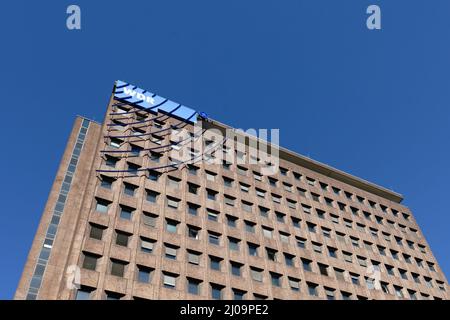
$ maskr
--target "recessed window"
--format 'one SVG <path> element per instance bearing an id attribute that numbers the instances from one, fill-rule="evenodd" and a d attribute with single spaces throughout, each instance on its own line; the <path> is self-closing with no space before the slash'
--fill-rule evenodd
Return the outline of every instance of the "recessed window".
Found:
<path id="1" fill-rule="evenodd" d="M 223 299 L 222 298 L 222 294 L 223 286 L 218 285 L 214 284 L 210 284 L 211 288 L 211 298 L 217 300 Z"/>
<path id="2" fill-rule="evenodd" d="M 187 204 L 188 208 L 188 213 L 191 215 L 196 216 L 198 214 L 198 210 L 200 207 L 200 206 L 195 204 L 189 203 Z"/>
<path id="3" fill-rule="evenodd" d="M 230 250 L 235 251 L 239 251 L 239 244 L 240 240 L 235 238 L 229 237 L 228 236 L 229 248 Z"/>
<path id="4" fill-rule="evenodd" d="M 300 229 L 301 228 L 300 226 L 300 222 L 301 220 L 297 218 L 293 217 L 291 217 L 292 224 L 294 228 Z"/>
<path id="5" fill-rule="evenodd" d="M 295 258 L 294 256 L 290 254 L 284 253 L 285 262 L 288 267 L 294 267 L 294 258 Z"/>
<path id="6" fill-rule="evenodd" d="M 280 212 L 275 212 L 277 221 L 283 223 L 285 222 L 285 214 L 284 214 Z"/>
<path id="7" fill-rule="evenodd" d="M 345 271 L 341 269 L 337 268 L 334 268 L 335 273 L 336 277 L 336 279 L 341 281 L 345 281 Z"/>
<path id="8" fill-rule="evenodd" d="M 112 138 L 111 137 L 109 146 L 116 149 L 120 148 L 120 147 L 123 142 L 122 140 L 116 138 Z"/>
<path id="9" fill-rule="evenodd" d="M 402 288 L 398 286 L 394 286 L 395 295 L 400 298 L 404 298 L 403 292 L 403 288 Z"/>
<path id="10" fill-rule="evenodd" d="M 102 213 L 107 213 L 110 202 L 99 198 L 97 198 L 96 201 L 96 211 Z"/>
<path id="11" fill-rule="evenodd" d="M 191 164 L 187 165 L 188 171 L 188 173 L 191 175 L 195 175 L 193 176 L 197 175 L 197 173 L 199 169 L 199 168 L 193 165 L 189 165 Z"/>
<path id="12" fill-rule="evenodd" d="M 241 270 L 242 264 L 234 262 L 230 262 L 231 272 L 232 275 L 235 276 L 241 276 Z"/>
<path id="13" fill-rule="evenodd" d="M 269 183 L 270 186 L 274 187 L 278 186 L 277 185 L 278 180 L 269 177 L 268 179 Z"/>
<path id="14" fill-rule="evenodd" d="M 131 235 L 128 233 L 127 233 L 120 231 L 116 230 L 116 239 L 115 244 L 121 246 L 127 247 L 128 246 L 128 242 Z"/>
<path id="15" fill-rule="evenodd" d="M 222 259 L 217 257 L 211 256 L 209 256 L 210 268 L 210 269 L 218 271 L 222 270 L 221 269 L 221 263 Z"/>
<path id="16" fill-rule="evenodd" d="M 281 275 L 277 273 L 271 272 L 270 271 L 271 282 L 273 286 L 275 286 L 280 287 L 281 285 Z"/>
<path id="17" fill-rule="evenodd" d="M 154 170 L 149 170 L 148 176 L 149 180 L 154 181 L 155 181 L 155 182 L 159 180 L 159 178 L 161 175 L 160 173 Z"/>
<path id="18" fill-rule="evenodd" d="M 328 207 L 333 207 L 333 200 L 329 198 L 325 197 L 325 201 L 326 205 L 330 206 Z"/>
<path id="19" fill-rule="evenodd" d="M 198 189 L 199 191 L 200 186 L 197 185 L 192 183 L 188 183 L 188 191 L 189 193 L 197 195 L 198 193 Z"/>
<path id="20" fill-rule="evenodd" d="M 193 251 L 188 250 L 188 263 L 195 265 L 199 265 L 199 264 L 201 253 L 200 253 Z"/>
<path id="21" fill-rule="evenodd" d="M 291 290 L 296 292 L 300 291 L 300 280 L 295 278 L 289 277 L 288 278 L 289 286 Z"/>
<path id="22" fill-rule="evenodd" d="M 312 247 L 314 251 L 318 253 L 322 253 L 322 244 L 315 242 L 310 243 L 312 244 Z"/>
<path id="23" fill-rule="evenodd" d="M 269 215 L 269 209 L 261 206 L 259 206 L 259 212 L 261 216 L 267 218 Z"/>
<path id="24" fill-rule="evenodd" d="M 81 286 L 81 288 L 77 290 L 75 298 L 75 300 L 89 300 L 91 299 L 91 295 L 94 290 L 95 289 L 84 286 Z"/>
<path id="25" fill-rule="evenodd" d="M 177 250 L 178 248 L 174 246 L 167 244 L 165 244 L 165 258 L 172 260 L 176 260 L 177 256 Z"/>
<path id="26" fill-rule="evenodd" d="M 324 237 L 329 238 L 331 238 L 331 229 L 329 229 L 324 227 L 320 228 L 322 229 L 322 233 Z"/>
<path id="27" fill-rule="evenodd" d="M 300 248 L 304 249 L 306 246 L 306 239 L 298 237 L 296 237 L 297 246 Z"/>
<path id="28" fill-rule="evenodd" d="M 225 187 L 232 188 L 233 186 L 233 179 L 227 177 L 223 177 L 224 185 Z"/>
<path id="29" fill-rule="evenodd" d="M 208 242 L 211 244 L 216 245 L 220 245 L 220 234 L 209 232 L 208 233 Z"/>
<path id="30" fill-rule="evenodd" d="M 102 188 L 109 189 L 109 190 L 112 189 L 113 184 L 115 180 L 116 179 L 106 176 L 101 176 L 101 181 L 100 185 Z"/>
<path id="31" fill-rule="evenodd" d="M 308 231 L 312 233 L 316 233 L 316 225 L 312 223 L 308 222 L 307 223 Z"/>
<path id="32" fill-rule="evenodd" d="M 329 300 L 335 300 L 335 289 L 325 287 L 324 290 L 328 301 Z"/>
<path id="33" fill-rule="evenodd" d="M 201 280 L 194 279 L 192 278 L 188 278 L 188 293 L 191 294 L 195 295 L 199 295 L 200 289 Z"/>
<path id="34" fill-rule="evenodd" d="M 143 214 L 143 221 L 144 225 L 151 227 L 156 227 L 157 215 L 145 212 Z"/>
<path id="35" fill-rule="evenodd" d="M 369 290 L 371 290 L 375 289 L 375 284 L 374 279 L 373 279 L 366 277 L 365 276 L 366 285 Z"/>
<path id="36" fill-rule="evenodd" d="M 90 230 L 89 237 L 93 239 L 100 240 L 102 240 L 103 235 L 103 231 L 107 228 L 106 227 L 92 223 L 90 223 Z"/>
<path id="37" fill-rule="evenodd" d="M 152 269 L 144 266 L 137 266 L 138 270 L 138 282 L 143 283 L 150 283 L 151 281 L 151 277 Z"/>
<path id="38" fill-rule="evenodd" d="M 321 275 L 328 276 L 328 266 L 320 263 L 318 263 L 319 271 Z"/>
<path id="39" fill-rule="evenodd" d="M 314 201 L 319 202 L 320 202 L 320 195 L 319 195 L 315 193 L 311 193 L 311 196 Z"/>
<path id="40" fill-rule="evenodd" d="M 318 294 L 317 289 L 318 285 L 313 283 L 307 282 L 308 292 L 310 296 L 318 296 Z"/>
<path id="41" fill-rule="evenodd" d="M 216 174 L 212 172 L 208 171 L 205 171 L 206 179 L 208 181 L 214 182 L 216 178 Z"/>
<path id="42" fill-rule="evenodd" d="M 236 222 L 238 219 L 239 218 L 230 215 L 226 215 L 227 225 L 230 227 L 235 228 L 236 226 Z"/>
<path id="43" fill-rule="evenodd" d="M 301 188 L 297 187 L 297 190 L 299 194 L 303 197 L 306 197 L 306 190 Z"/>
<path id="44" fill-rule="evenodd" d="M 207 209 L 207 216 L 208 220 L 212 221 L 216 221 L 217 222 L 218 220 L 219 212 L 216 211 L 211 209 Z"/>
<path id="45" fill-rule="evenodd" d="M 250 212 L 251 213 L 253 209 L 253 204 L 249 202 L 245 201 L 242 201 L 242 209 L 247 212 Z"/>
<path id="46" fill-rule="evenodd" d="M 244 167 L 240 166 L 237 166 L 237 173 L 240 175 L 246 176 L 247 174 L 248 169 Z"/>
<path id="47" fill-rule="evenodd" d="M 119 160 L 118 158 L 107 155 L 106 156 L 105 165 L 112 168 L 115 168 L 117 163 Z"/>
<path id="48" fill-rule="evenodd" d="M 290 235 L 286 233 L 282 232 L 279 232 L 281 242 L 284 243 L 288 244 L 289 243 L 289 239 Z"/>
<path id="49" fill-rule="evenodd" d="M 101 256 L 92 253 L 84 252 L 83 253 L 83 263 L 82 267 L 85 269 L 92 270 L 96 271 L 97 262 L 100 257 Z"/>
<path id="50" fill-rule="evenodd" d="M 179 204 L 180 200 L 172 197 L 167 196 L 167 206 L 170 208 L 174 209 L 178 209 Z"/>
<path id="51" fill-rule="evenodd" d="M 147 195 L 146 199 L 151 203 L 156 203 L 158 199 L 159 195 L 159 193 L 151 190 L 147 190 Z"/>
<path id="52" fill-rule="evenodd" d="M 303 257 L 301 260 L 303 268 L 305 271 L 309 271 L 311 272 L 312 270 L 312 266 L 311 268 L 312 261 L 307 259 L 303 259 Z"/>
<path id="53" fill-rule="evenodd" d="M 337 250 L 336 248 L 328 247 L 328 252 L 330 257 L 335 258 L 337 258 Z"/>
<path id="54" fill-rule="evenodd" d="M 350 273 L 350 276 L 352 284 L 356 285 L 360 285 L 359 277 L 360 277 L 359 275 L 354 273 Z"/>
<path id="55" fill-rule="evenodd" d="M 255 281 L 262 282 L 263 280 L 263 270 L 257 268 L 251 267 L 250 266 L 250 271 L 252 279 Z"/>
<path id="56" fill-rule="evenodd" d="M 248 251 L 250 256 L 258 256 L 258 245 L 250 243 L 248 243 Z"/>
<path id="57" fill-rule="evenodd" d="M 178 226 L 179 222 L 170 219 L 166 219 L 166 231 L 172 233 L 176 233 L 177 231 L 177 224 Z"/>
<path id="58" fill-rule="evenodd" d="M 266 248 L 266 252 L 268 260 L 273 261 L 277 261 L 277 251 L 273 249 L 269 248 Z"/>
<path id="59" fill-rule="evenodd" d="M 173 289 L 176 287 L 176 281 L 177 275 L 172 274 L 168 273 L 163 273 L 163 281 L 164 287 L 168 288 Z"/>
<path id="60" fill-rule="evenodd" d="M 126 220 L 131 220 L 132 218 L 133 213 L 134 209 L 125 206 L 121 206 L 120 209 L 120 218 Z"/>
<path id="61" fill-rule="evenodd" d="M 210 189 L 207 189 L 207 199 L 210 200 L 215 201 L 216 199 L 216 195 L 217 197 L 218 192 Z"/>
<path id="62" fill-rule="evenodd" d="M 124 276 L 125 268 L 127 263 L 124 261 L 113 259 L 111 259 L 111 267 L 110 271 L 111 275 L 115 276 L 122 277 Z"/>
<path id="63" fill-rule="evenodd" d="M 351 263 L 353 262 L 352 258 L 352 254 L 348 252 L 344 251 L 342 251 L 343 257 L 344 257 L 344 261 Z"/>
<path id="64" fill-rule="evenodd" d="M 140 247 L 142 252 L 147 253 L 152 253 L 154 248 L 155 242 L 157 241 L 148 238 L 142 237 L 141 238 L 141 245 Z"/>
<path id="65" fill-rule="evenodd" d="M 188 237 L 192 239 L 199 240 L 200 228 L 188 225 L 187 227 L 188 231 Z"/>

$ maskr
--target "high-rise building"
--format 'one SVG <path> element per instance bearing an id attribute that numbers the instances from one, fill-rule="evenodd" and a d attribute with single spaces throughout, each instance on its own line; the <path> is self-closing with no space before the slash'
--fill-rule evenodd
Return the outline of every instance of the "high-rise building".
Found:
<path id="1" fill-rule="evenodd" d="M 102 124 L 78 116 L 71 133 L 17 289 L 14 299 L 448 299 L 448 283 L 410 210 L 401 204 L 402 195 L 280 147 L 275 171 L 269 175 L 262 169 L 274 166 L 274 159 L 266 160 L 250 152 L 251 142 L 265 143 L 251 135 L 245 135 L 245 150 L 239 149 L 234 139 L 205 138 L 207 132 L 225 133 L 230 128 L 193 110 L 118 80 Z M 181 148 L 190 161 L 174 157 Z M 187 138 L 175 140 L 181 132 L 187 133 Z M 200 141 L 200 148 L 193 147 L 193 141 Z M 225 154 L 231 156 L 232 162 L 221 157 Z M 278 148 L 272 143 L 270 150 Z"/>

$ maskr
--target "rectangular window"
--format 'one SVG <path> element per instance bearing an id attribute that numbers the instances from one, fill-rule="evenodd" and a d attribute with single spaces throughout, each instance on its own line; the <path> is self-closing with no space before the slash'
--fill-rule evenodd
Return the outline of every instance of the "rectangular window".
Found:
<path id="1" fill-rule="evenodd" d="M 123 277 L 124 275 L 125 270 L 126 262 L 114 259 L 111 259 L 111 269 L 110 271 L 113 276 Z"/>
<path id="2" fill-rule="evenodd" d="M 172 197 L 167 197 L 167 205 L 169 208 L 178 209 L 178 207 L 180 200 Z"/>
<path id="3" fill-rule="evenodd" d="M 97 199 L 96 207 L 96 211 L 103 213 L 107 213 L 108 212 L 109 202 L 105 200 L 101 199 Z"/>
<path id="4" fill-rule="evenodd" d="M 252 279 L 256 281 L 261 282 L 263 281 L 263 271 L 259 269 L 251 267 L 250 270 Z"/>
<path id="5" fill-rule="evenodd" d="M 151 190 L 147 190 L 147 196 L 146 198 L 148 202 L 153 203 L 157 203 L 158 197 L 159 197 L 159 193 Z"/>
<path id="6" fill-rule="evenodd" d="M 318 263 L 319 271 L 321 275 L 328 276 L 328 266 L 320 263 Z"/>
<path id="7" fill-rule="evenodd" d="M 242 265 L 238 263 L 234 262 L 230 262 L 231 270 L 231 274 L 234 276 L 239 276 L 237 277 L 241 276 L 241 269 Z"/>
<path id="8" fill-rule="evenodd" d="M 264 237 L 268 238 L 272 238 L 273 236 L 272 231 L 273 233 L 273 230 L 263 226 L 262 228 Z"/>
<path id="9" fill-rule="evenodd" d="M 200 206 L 199 206 L 195 204 L 189 203 L 187 204 L 188 208 L 188 213 L 191 215 L 196 216 L 198 214 L 198 210 Z"/>
<path id="10" fill-rule="evenodd" d="M 211 295 L 212 299 L 218 300 L 222 299 L 222 291 L 223 287 L 218 285 L 212 284 L 211 285 Z"/>
<path id="11" fill-rule="evenodd" d="M 156 241 L 146 238 L 141 237 L 141 251 L 145 253 L 151 253 L 153 252 L 154 244 Z"/>
<path id="12" fill-rule="evenodd" d="M 166 231 L 170 232 L 171 233 L 175 233 L 177 232 L 177 228 L 178 222 L 173 220 L 167 219 L 166 220 Z"/>
<path id="13" fill-rule="evenodd" d="M 290 277 L 288 278 L 289 286 L 290 287 L 292 291 L 296 291 L 296 292 L 300 291 L 300 280 Z"/>
<path id="14" fill-rule="evenodd" d="M 96 270 L 97 260 L 101 257 L 99 256 L 91 253 L 85 252 L 83 252 L 83 267 L 84 269 L 93 270 L 95 271 Z"/>
<path id="15" fill-rule="evenodd" d="M 212 221 L 216 221 L 216 222 L 218 221 L 218 217 L 219 213 L 216 211 L 209 209 L 207 209 L 207 214 L 208 220 Z"/>
<path id="16" fill-rule="evenodd" d="M 138 266 L 138 282 L 145 283 L 150 283 L 151 281 L 151 275 L 152 269 L 147 267 L 142 266 Z"/>
<path id="17" fill-rule="evenodd" d="M 133 197 L 135 193 L 135 190 L 139 187 L 131 184 L 125 183 L 124 184 L 124 194 L 129 196 Z"/>
<path id="18" fill-rule="evenodd" d="M 116 229 L 116 242 L 115 242 L 117 245 L 127 247 L 129 242 L 130 234 L 124 232 L 118 231 Z"/>
<path id="19" fill-rule="evenodd" d="M 177 254 L 177 248 L 173 246 L 167 245 L 166 243 L 165 248 L 165 257 L 168 259 L 172 260 L 176 260 Z"/>
<path id="20" fill-rule="evenodd" d="M 210 269 L 218 271 L 222 270 L 221 269 L 221 258 L 213 257 L 214 256 L 209 256 L 210 264 Z"/>
<path id="21" fill-rule="evenodd" d="M 132 219 L 132 215 L 134 210 L 131 208 L 123 206 L 121 206 L 120 213 L 120 218 L 126 220 L 130 220 Z"/>
<path id="22" fill-rule="evenodd" d="M 195 295 L 199 295 L 201 281 L 196 279 L 188 278 L 188 293 L 191 294 Z"/>
<path id="23" fill-rule="evenodd" d="M 311 260 L 305 259 L 301 259 L 303 268 L 306 271 L 310 271 L 311 273 L 312 269 L 311 266 L 312 262 Z"/>
<path id="24" fill-rule="evenodd" d="M 190 251 L 188 251 L 188 261 L 190 264 L 199 265 L 200 256 L 201 254 L 196 252 Z"/>
<path id="25" fill-rule="evenodd" d="M 174 288 L 176 287 L 176 276 L 171 274 L 163 273 L 163 281 L 164 287 L 173 289 Z"/>
<path id="26" fill-rule="evenodd" d="M 273 261 L 277 261 L 277 251 L 273 249 L 267 248 L 266 247 L 266 251 L 268 260 Z"/>
<path id="27" fill-rule="evenodd" d="M 270 272 L 271 280 L 272 285 L 275 286 L 280 287 L 281 285 L 281 275 L 276 273 Z"/>
<path id="28" fill-rule="evenodd" d="M 102 240 L 103 232 L 106 228 L 102 226 L 96 224 L 90 223 L 90 235 L 89 233 L 90 238 L 100 240 Z"/>
<path id="29" fill-rule="evenodd" d="M 250 243 L 248 243 L 248 247 L 249 255 L 252 256 L 258 256 L 258 246 L 254 244 Z"/>
<path id="30" fill-rule="evenodd" d="M 143 215 L 143 221 L 144 225 L 151 227 L 155 227 L 156 225 L 156 221 L 158 216 L 153 214 L 144 212 Z"/>
<path id="31" fill-rule="evenodd" d="M 317 289 L 318 285 L 313 283 L 308 282 L 307 284 L 308 288 L 308 292 L 310 296 L 317 296 L 318 294 Z"/>
<path id="32" fill-rule="evenodd" d="M 216 245 L 220 245 L 220 235 L 218 234 L 213 233 L 209 232 L 208 233 L 208 240 L 210 244 Z"/>

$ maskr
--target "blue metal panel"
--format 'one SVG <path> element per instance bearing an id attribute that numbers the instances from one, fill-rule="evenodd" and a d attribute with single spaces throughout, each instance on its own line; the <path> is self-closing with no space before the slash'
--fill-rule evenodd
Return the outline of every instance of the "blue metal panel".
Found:
<path id="1" fill-rule="evenodd" d="M 195 110 L 164 98 L 133 85 L 117 79 L 114 95 L 116 99 L 129 103 L 139 108 L 154 112 L 161 111 L 172 115 L 188 122 L 196 123 L 198 114 Z"/>

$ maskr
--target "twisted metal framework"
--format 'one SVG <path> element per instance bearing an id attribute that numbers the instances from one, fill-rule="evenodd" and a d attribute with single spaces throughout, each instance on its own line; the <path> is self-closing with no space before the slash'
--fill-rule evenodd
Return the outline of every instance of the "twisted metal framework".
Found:
<path id="1" fill-rule="evenodd" d="M 143 176 L 138 173 L 144 172 L 148 176 L 152 171 L 160 174 L 167 173 L 175 170 L 179 170 L 188 165 L 197 163 L 203 160 L 206 154 L 212 154 L 221 146 L 226 142 L 227 138 L 213 144 L 211 147 L 207 148 L 201 153 L 191 157 L 187 160 L 159 166 L 133 169 L 115 170 L 117 169 L 99 169 L 95 171 L 98 173 L 110 173 L 123 174 L 123 178 Z M 182 147 L 196 141 L 202 136 L 207 129 L 200 129 L 181 141 L 173 142 L 167 144 L 149 148 L 141 148 L 138 150 L 113 150 L 105 149 L 99 151 L 103 155 L 113 154 L 117 159 L 147 156 L 152 152 L 156 152 L 160 154 L 171 151 L 174 147 Z M 115 135 L 109 133 L 103 136 L 106 143 L 110 139 L 128 139 L 127 142 L 124 141 L 120 146 L 125 143 L 142 142 L 148 141 L 152 136 L 156 135 L 161 138 L 170 135 L 172 130 L 179 130 L 187 126 L 189 121 L 199 113 L 195 110 L 190 116 L 166 128 L 147 133 Z M 141 124 L 148 124 L 139 128 L 151 126 L 156 121 L 164 121 L 170 118 L 178 118 L 172 114 L 182 106 L 179 103 L 176 107 L 169 111 L 161 111 L 162 114 L 145 120 L 128 123 L 115 123 L 115 121 L 130 120 L 130 117 L 116 118 L 111 118 L 111 123 L 105 124 L 109 131 L 120 131 L 118 130 L 111 130 L 114 126 L 129 127 L 126 131 L 131 130 L 130 126 Z M 118 101 L 111 106 L 115 109 L 124 106 L 130 107 L 130 110 L 125 112 L 110 112 L 109 116 L 132 114 L 141 112 L 145 112 L 149 114 L 155 114 L 154 109 L 170 100 L 165 99 L 164 102 L 146 109 L 138 107 L 133 103 Z M 138 140 L 131 140 L 128 138 L 138 138 Z"/>

